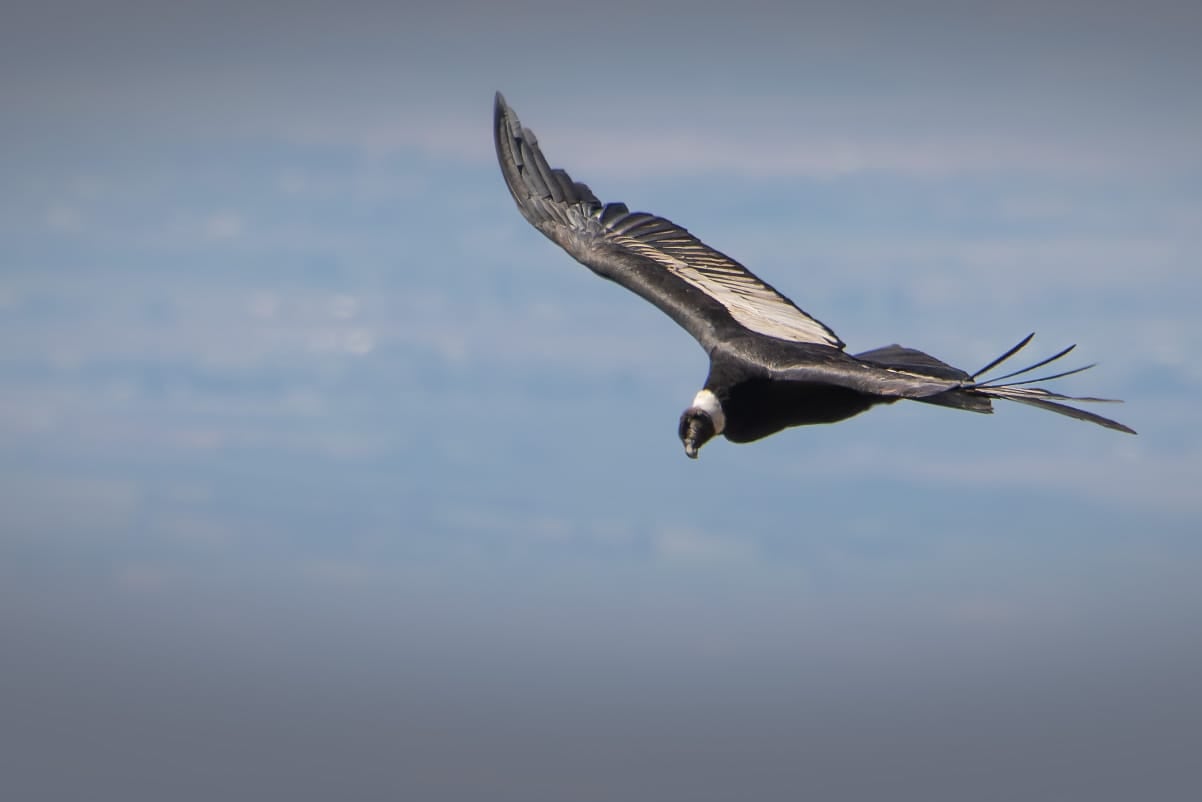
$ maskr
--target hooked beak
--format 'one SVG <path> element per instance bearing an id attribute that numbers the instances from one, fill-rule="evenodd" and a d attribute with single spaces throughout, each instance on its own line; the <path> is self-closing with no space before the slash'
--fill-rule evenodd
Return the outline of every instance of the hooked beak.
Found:
<path id="1" fill-rule="evenodd" d="M 686 455 L 691 459 L 697 459 L 700 448 L 715 435 L 712 421 L 706 413 L 687 410 L 682 417 L 680 429 L 680 438 L 685 450 Z"/>

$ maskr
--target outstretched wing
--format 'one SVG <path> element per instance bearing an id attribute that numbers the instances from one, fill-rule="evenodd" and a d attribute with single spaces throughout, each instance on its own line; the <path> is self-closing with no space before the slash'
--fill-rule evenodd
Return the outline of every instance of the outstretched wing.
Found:
<path id="1" fill-rule="evenodd" d="M 682 227 L 655 215 L 630 211 L 621 203 L 602 204 L 585 184 L 573 181 L 564 170 L 550 168 L 535 139 L 497 92 L 493 125 L 497 153 L 504 179 L 524 218 L 596 273 L 630 289 L 662 309 L 709 350 L 720 341 L 750 333 L 793 342 L 818 344 L 842 350 L 844 344 L 831 330 L 731 258 L 705 245 Z"/>

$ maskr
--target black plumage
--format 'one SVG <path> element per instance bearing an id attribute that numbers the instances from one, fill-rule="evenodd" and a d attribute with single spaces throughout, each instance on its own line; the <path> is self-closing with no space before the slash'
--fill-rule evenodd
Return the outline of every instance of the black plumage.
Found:
<path id="1" fill-rule="evenodd" d="M 1010 381 L 1066 355 L 1071 347 L 1026 368 L 987 381 L 979 378 L 1028 345 L 1031 335 L 977 373 L 971 375 L 922 352 L 894 344 L 852 356 L 835 333 L 733 259 L 705 245 L 685 229 L 665 219 L 615 203 L 603 204 L 585 184 L 574 181 L 564 170 L 550 168 L 533 133 L 522 126 L 499 92 L 495 99 L 494 132 L 497 155 L 507 187 L 526 220 L 600 276 L 616 282 L 656 305 L 698 340 L 710 357 L 710 372 L 703 388 L 680 419 L 680 437 L 690 458 L 709 439 L 719 433 L 734 442 L 751 442 L 791 426 L 838 422 L 876 405 L 906 399 L 986 413 L 991 412 L 994 397 L 1016 401 L 1133 434 L 1128 426 L 1058 401 L 1102 401 L 1106 399 L 1072 397 L 1029 385 L 1085 370 L 1088 366 L 1040 378 Z"/>

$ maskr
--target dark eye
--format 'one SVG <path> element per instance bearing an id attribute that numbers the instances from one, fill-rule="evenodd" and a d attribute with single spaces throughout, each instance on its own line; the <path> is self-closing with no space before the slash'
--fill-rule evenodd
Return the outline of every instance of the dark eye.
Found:
<path id="1" fill-rule="evenodd" d="M 694 417 L 687 412 L 681 415 L 678 431 L 678 435 L 679 439 L 684 440 L 688 433 L 690 423 Z"/>

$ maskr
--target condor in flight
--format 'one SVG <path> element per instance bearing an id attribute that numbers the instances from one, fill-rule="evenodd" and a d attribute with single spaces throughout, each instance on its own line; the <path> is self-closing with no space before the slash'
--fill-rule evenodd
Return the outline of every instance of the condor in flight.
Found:
<path id="1" fill-rule="evenodd" d="M 1030 385 L 1083 371 L 1092 365 L 1035 379 L 1019 378 L 1068 354 L 1071 346 L 1024 369 L 985 380 L 978 379 L 1026 346 L 1033 334 L 977 372 L 969 374 L 917 350 L 894 344 L 851 356 L 835 333 L 731 258 L 705 245 L 682 227 L 654 215 L 631 211 L 622 203 L 603 204 L 584 183 L 575 182 L 564 170 L 550 168 L 533 133 L 522 125 L 500 93 L 496 93 L 494 121 L 495 146 L 504 180 L 525 219 L 596 274 L 622 285 L 659 307 L 698 341 L 711 358 L 708 379 L 679 420 L 679 435 L 688 457 L 696 458 L 702 445 L 719 433 L 734 442 L 751 442 L 792 426 L 838 422 L 880 404 L 906 399 L 984 413 L 992 412 L 991 400 L 997 398 L 1020 402 L 1120 431 L 1136 433 L 1123 424 L 1057 401 L 1102 401 L 1107 399 L 1068 396 Z"/>

